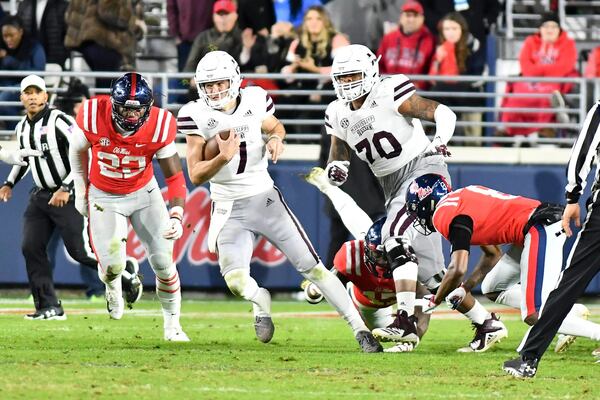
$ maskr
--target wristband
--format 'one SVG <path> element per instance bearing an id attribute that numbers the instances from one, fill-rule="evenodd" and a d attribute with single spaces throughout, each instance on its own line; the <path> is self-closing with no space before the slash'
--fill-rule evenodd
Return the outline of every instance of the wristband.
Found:
<path id="1" fill-rule="evenodd" d="M 4 181 L 3 186 L 7 186 L 12 189 L 14 187 L 14 183 L 9 181 Z"/>

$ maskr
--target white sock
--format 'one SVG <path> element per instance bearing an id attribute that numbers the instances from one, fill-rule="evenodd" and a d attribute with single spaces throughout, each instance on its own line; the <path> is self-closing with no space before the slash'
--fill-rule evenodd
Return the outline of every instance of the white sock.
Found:
<path id="1" fill-rule="evenodd" d="M 331 201 L 334 207 L 338 213 L 344 225 L 356 240 L 361 240 L 365 237 L 366 233 L 373 223 L 372 219 L 358 206 L 352 197 L 340 189 L 339 187 L 332 186 L 323 192 Z"/>
<path id="2" fill-rule="evenodd" d="M 270 295 L 267 289 L 259 287 L 257 283 L 250 275 L 248 269 L 236 269 L 223 276 L 232 293 L 245 299 L 253 303 L 253 312 L 255 317 L 258 316 L 262 317 L 271 315 L 271 300 Z"/>
<path id="3" fill-rule="evenodd" d="M 571 313 L 566 316 L 558 330 L 558 333 L 575 336 L 584 337 L 594 340 L 600 340 L 600 325 L 584 319 L 580 317 L 572 315 Z"/>
<path id="4" fill-rule="evenodd" d="M 181 296 L 180 282 L 178 272 L 174 265 L 165 273 L 156 273 L 156 292 L 162 307 L 165 328 L 176 327 L 180 327 L 179 316 L 180 318 Z"/>
<path id="5" fill-rule="evenodd" d="M 487 319 L 491 317 L 491 316 L 483 306 L 476 300 L 474 306 L 468 311 L 464 315 L 471 321 L 476 324 L 482 324 Z"/>
<path id="6" fill-rule="evenodd" d="M 322 263 L 318 263 L 314 268 L 307 272 L 301 273 L 304 277 L 314 283 L 319 289 L 325 298 L 347 322 L 355 335 L 360 331 L 364 331 L 368 330 L 358 311 L 354 305 L 343 285 L 339 279 L 332 273 L 324 267 Z"/>
<path id="7" fill-rule="evenodd" d="M 416 283 L 418 271 L 418 267 L 416 263 L 412 262 L 407 262 L 407 263 L 393 270 L 392 274 L 394 282 L 405 281 L 415 281 L 414 286 L 416 289 Z M 401 291 L 402 289 L 398 290 L 396 285 L 396 294 L 398 310 L 405 310 L 409 316 L 414 314 L 414 310 L 416 295 L 415 291 Z"/>
<path id="8" fill-rule="evenodd" d="M 499 294 L 495 301 L 496 303 L 505 305 L 509 306 L 513 308 L 520 309 L 521 305 L 521 284 L 515 284 L 509 288 Z"/>

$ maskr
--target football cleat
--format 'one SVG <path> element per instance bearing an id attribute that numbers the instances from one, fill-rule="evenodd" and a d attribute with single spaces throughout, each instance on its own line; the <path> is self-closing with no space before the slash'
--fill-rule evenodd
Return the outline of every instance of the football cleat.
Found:
<path id="1" fill-rule="evenodd" d="M 600 347 L 598 348 L 591 353 L 594 357 L 596 357 L 600 358 Z"/>
<path id="2" fill-rule="evenodd" d="M 462 353 L 471 352 L 484 352 L 486 351 L 501 340 L 508 337 L 508 331 L 504 324 L 498 318 L 495 313 L 491 313 L 491 317 L 487 319 L 481 324 L 473 324 L 475 331 L 474 337 L 467 347 L 458 349 L 457 351 Z"/>
<path id="3" fill-rule="evenodd" d="M 518 358 L 504 362 L 503 366 L 503 370 L 507 373 L 515 377 L 520 378 L 531 378 L 535 377 L 537 371 L 538 359 L 529 359 L 525 360 L 521 357 Z"/>
<path id="4" fill-rule="evenodd" d="M 387 353 L 401 353 L 412 352 L 417 346 L 417 344 L 411 343 L 398 343 L 394 346 L 389 348 L 384 349 L 383 351 Z"/>
<path id="5" fill-rule="evenodd" d="M 24 319 L 31 320 L 66 320 L 67 318 L 60 303 L 58 306 L 52 306 L 35 311 L 34 313 L 25 315 Z"/>
<path id="6" fill-rule="evenodd" d="M 139 265 L 136 259 L 132 257 L 127 257 L 126 262 L 126 266 L 121 276 L 122 289 L 126 304 L 131 309 L 134 303 L 138 301 L 141 297 L 143 292 L 142 277 L 139 273 Z"/>
<path id="7" fill-rule="evenodd" d="M 571 335 L 559 334 L 557 340 L 554 351 L 557 353 L 561 353 L 566 352 L 569 347 L 575 342 L 576 336 Z M 591 313 L 587 307 L 582 304 L 577 303 L 573 305 L 573 306 L 571 311 L 574 315 L 583 319 L 587 320 Z"/>
<path id="8" fill-rule="evenodd" d="M 417 334 L 417 318 L 413 315 L 409 316 L 405 310 L 399 310 L 395 319 L 390 325 L 384 328 L 377 328 L 372 331 L 375 338 L 383 342 L 393 342 L 412 343 L 419 344 L 419 338 Z"/>
<path id="9" fill-rule="evenodd" d="M 324 169 L 319 167 L 313 167 L 309 173 L 303 176 L 304 180 L 308 183 L 318 188 L 321 192 L 325 192 L 329 189 L 334 187 L 330 182 L 326 174 Z"/>
<path id="10" fill-rule="evenodd" d="M 164 340 L 168 341 L 177 342 L 189 342 L 190 340 L 186 333 L 182 330 L 181 326 L 178 326 L 174 327 L 164 328 Z"/>
<path id="11" fill-rule="evenodd" d="M 256 316 L 254 325 L 256 336 L 258 340 L 264 343 L 270 342 L 274 334 L 275 327 L 270 316 Z"/>
<path id="12" fill-rule="evenodd" d="M 355 337 L 364 353 L 375 353 L 384 351 L 381 344 L 377 341 L 371 332 L 367 331 L 359 331 Z"/>
<path id="13" fill-rule="evenodd" d="M 107 308 L 110 318 L 113 319 L 118 320 L 122 318 L 124 311 L 124 302 L 121 291 L 117 289 L 110 289 L 108 285 L 106 285 L 105 293 Z"/>

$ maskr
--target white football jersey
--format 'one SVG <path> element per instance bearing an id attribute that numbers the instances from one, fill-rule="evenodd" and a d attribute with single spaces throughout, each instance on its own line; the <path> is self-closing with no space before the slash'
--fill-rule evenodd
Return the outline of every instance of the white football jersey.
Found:
<path id="1" fill-rule="evenodd" d="M 223 200 L 234 200 L 252 196 L 272 188 L 274 183 L 267 170 L 268 164 L 268 156 L 262 134 L 261 127 L 264 120 L 274 113 L 274 102 L 265 90 L 259 87 L 248 87 L 240 90 L 240 101 L 234 112 L 230 114 L 210 108 L 204 101 L 198 100 L 184 105 L 178 113 L 177 122 L 178 131 L 188 135 L 200 135 L 207 140 L 216 135 L 220 131 L 232 129 L 239 135 L 241 140 L 239 152 L 210 180 L 210 186 L 211 198 L 216 201 Z"/>
<path id="2" fill-rule="evenodd" d="M 369 164 L 373 172 L 378 178 L 396 171 L 407 164 L 425 150 L 430 143 L 424 132 L 420 120 L 403 116 L 398 111 L 398 107 L 407 99 L 415 93 L 415 88 L 412 82 L 404 75 L 400 74 L 384 78 L 374 85 L 361 108 L 357 110 L 352 110 L 348 102 L 336 100 L 329 104 L 325 116 L 325 124 L 327 133 L 343 140 L 353 149 L 360 158 Z"/>

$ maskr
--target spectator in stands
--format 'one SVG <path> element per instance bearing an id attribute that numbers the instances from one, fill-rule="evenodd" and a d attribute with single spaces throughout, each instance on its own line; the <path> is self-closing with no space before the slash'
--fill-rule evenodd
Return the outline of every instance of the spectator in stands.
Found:
<path id="1" fill-rule="evenodd" d="M 134 60 L 132 56 L 135 50 L 137 40 L 143 33 L 143 22 L 136 15 L 133 0 L 71 0 L 65 16 L 67 27 L 65 42 L 66 48 L 79 51 L 92 71 L 119 71 L 123 65 L 133 66 Z M 109 88 L 113 78 L 96 78 L 96 87 L 103 88 Z"/>
<path id="2" fill-rule="evenodd" d="M 66 33 L 65 15 L 68 5 L 67 0 L 49 0 L 44 2 L 33 0 L 23 0 L 18 7 L 17 15 L 22 18 L 25 30 L 43 45 L 48 63 L 55 63 L 64 68 L 64 64 L 69 55 L 68 51 L 64 45 L 64 41 Z"/>
<path id="3" fill-rule="evenodd" d="M 586 66 L 583 75 L 587 78 L 596 78 L 600 77 L 600 45 L 590 51 L 588 57 Z"/>
<path id="4" fill-rule="evenodd" d="M 328 75 L 319 80 L 297 80 L 289 82 L 291 89 L 314 90 L 322 90 L 333 89 L 329 75 L 335 50 L 349 44 L 348 39 L 342 34 L 335 31 L 327 13 L 322 6 L 310 6 L 306 13 L 299 34 L 299 38 L 291 43 L 287 58 L 291 64 L 287 65 L 282 69 L 282 73 L 290 74 L 295 73 L 310 73 Z M 294 114 L 298 119 L 309 118 L 322 119 L 322 111 L 304 111 L 299 113 L 295 111 Z M 327 104 L 329 100 L 318 94 L 311 94 L 307 101 L 312 104 Z M 307 127 L 289 126 L 290 130 L 305 133 L 311 130 L 318 134 L 318 130 Z M 306 103 L 306 96 L 297 97 L 295 96 L 284 101 L 296 104 L 301 103 Z"/>
<path id="5" fill-rule="evenodd" d="M 472 63 L 482 70 L 486 64 L 487 52 L 487 36 L 492 26 L 496 22 L 501 8 L 499 0 L 420 0 L 425 12 L 425 22 L 432 33 L 438 34 L 441 19 L 445 16 L 452 12 L 460 12 L 467 22 L 470 32 L 479 42 L 479 49 L 472 54 Z"/>
<path id="6" fill-rule="evenodd" d="M 410 1 L 404 4 L 399 19 L 398 29 L 385 35 L 380 43 L 377 55 L 381 57 L 379 63 L 381 74 L 404 74 L 408 75 L 428 73 L 435 46 L 435 37 L 424 24 L 424 15 L 422 5 L 415 1 Z M 426 82 L 420 81 L 413 81 L 418 88 L 426 89 Z"/>
<path id="7" fill-rule="evenodd" d="M 481 75 L 484 67 L 477 62 L 473 56 L 479 48 L 479 41 L 471 35 L 465 18 L 459 12 L 451 12 L 440 21 L 439 44 L 436 49 L 429 73 L 433 75 L 451 76 L 464 75 Z M 479 92 L 481 85 L 471 82 L 449 81 L 434 81 L 430 90 L 444 92 Z M 453 97 L 449 96 L 437 100 L 449 106 L 460 107 L 471 107 L 482 106 L 483 100 L 475 97 Z M 481 136 L 482 132 L 480 125 L 463 127 L 465 136 Z M 471 113 L 461 112 L 462 118 L 474 122 L 481 122 L 482 113 Z"/>
<path id="8" fill-rule="evenodd" d="M 24 30 L 23 22 L 19 16 L 6 15 L 1 23 L 2 39 L 0 42 L 0 70 L 21 70 L 44 71 L 46 62 L 46 56 L 42 45 L 34 39 Z M 18 88 L 20 82 L 23 77 L 14 76 L 12 77 L 0 77 L 0 86 L 15 87 L 14 91 L 6 90 L 0 91 L 0 101 L 19 101 L 20 95 Z M 0 106 L 0 116 L 18 116 L 22 107 L 14 106 Z M 0 121 L 0 127 L 7 129 L 13 129 L 17 122 Z"/>
<path id="9" fill-rule="evenodd" d="M 542 16 L 539 32 L 527 37 L 521 50 L 519 60 L 522 77 L 570 77 L 577 76 L 576 68 L 577 54 L 575 41 L 569 37 L 567 33 L 561 29 L 557 14 L 547 13 Z M 531 108 L 551 108 L 551 94 L 556 91 L 565 94 L 571 90 L 573 85 L 550 82 L 542 82 L 531 81 L 527 82 L 515 82 L 507 86 L 507 93 L 544 93 L 549 95 L 543 98 L 509 97 L 503 98 L 502 107 Z M 501 122 L 519 122 L 540 123 L 540 127 L 507 127 L 505 132 L 509 135 L 529 135 L 535 132 L 541 137 L 555 137 L 555 131 L 545 125 L 556 121 L 556 114 L 545 112 L 531 113 L 508 111 L 501 114 Z"/>
<path id="10" fill-rule="evenodd" d="M 333 0 L 326 3 L 325 8 L 328 12 L 331 18 L 332 23 L 338 32 L 343 32 L 347 35 L 351 43 L 364 45 L 371 49 L 375 52 L 379 45 L 384 34 L 386 34 L 396 30 L 399 17 L 401 12 L 401 8 L 406 0 Z"/>
<path id="11" fill-rule="evenodd" d="M 288 64 L 286 59 L 291 45 L 297 37 L 296 33 L 292 24 L 288 22 L 276 22 L 271 28 L 271 33 L 267 41 L 267 49 L 269 56 L 268 72 L 280 72 L 284 66 Z"/>
<path id="12" fill-rule="evenodd" d="M 275 16 L 277 22 L 289 22 L 298 29 L 303 22 L 305 14 L 310 7 L 322 5 L 322 1 L 318 0 L 273 0 Z"/>
<path id="13" fill-rule="evenodd" d="M 276 22 L 273 0 L 238 0 L 238 25 L 242 31 L 249 27 L 254 34 L 260 34 L 266 37 L 268 37 L 270 29 Z"/>
<path id="14" fill-rule="evenodd" d="M 212 10 L 215 0 L 167 0 L 167 16 L 170 35 L 175 38 L 178 56 L 178 71 L 183 71 L 194 39 L 202 32 L 212 28 Z"/>

